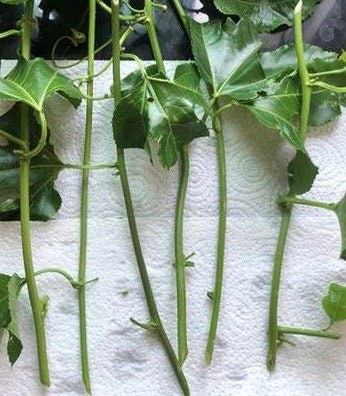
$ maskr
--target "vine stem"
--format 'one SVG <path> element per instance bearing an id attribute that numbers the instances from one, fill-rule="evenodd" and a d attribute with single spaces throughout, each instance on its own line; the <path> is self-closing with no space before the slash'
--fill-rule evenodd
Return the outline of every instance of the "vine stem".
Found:
<path id="1" fill-rule="evenodd" d="M 177 301 L 177 322 L 178 344 L 178 357 L 179 365 L 182 366 L 187 358 L 188 352 L 187 327 L 186 300 L 185 263 L 184 255 L 183 236 L 184 211 L 189 175 L 189 149 L 188 145 L 184 145 L 180 151 L 181 164 L 179 186 L 176 209 L 175 220 L 175 231 L 174 233 L 176 279 Z M 155 26 L 151 0 L 145 0 L 145 6 L 144 10 L 147 21 L 147 27 L 150 41 L 156 63 L 159 71 L 165 74 L 165 68 L 162 55 L 157 37 Z M 175 7 L 179 4 L 175 2 Z M 181 8 L 180 12 L 184 11 Z"/>
<path id="2" fill-rule="evenodd" d="M 146 18 L 147 29 L 149 37 L 150 42 L 156 63 L 158 67 L 159 71 L 165 73 L 165 68 L 161 52 L 159 43 L 157 37 L 156 31 L 154 23 L 154 17 L 152 7 L 152 1 L 150 0 L 145 0 L 144 11 Z"/>
<path id="3" fill-rule="evenodd" d="M 279 337 L 278 314 L 278 310 L 280 283 L 285 247 L 287 239 L 290 221 L 292 214 L 294 202 L 288 204 L 282 208 L 283 212 L 274 260 L 269 310 L 268 331 L 268 344 L 267 365 L 268 371 L 274 371 L 276 363 L 276 359 Z M 306 137 L 308 126 L 311 102 L 311 96 L 310 77 L 307 69 L 304 52 L 303 34 L 302 27 L 302 12 L 303 2 L 300 0 L 297 4 L 294 13 L 294 30 L 296 54 L 301 85 L 302 95 L 302 99 L 300 117 L 300 123 L 299 127 L 301 140 L 304 142 Z M 288 198 L 296 199 L 289 196 Z"/>
<path id="4" fill-rule="evenodd" d="M 223 282 L 224 266 L 225 247 L 226 237 L 227 215 L 227 188 L 226 165 L 225 146 L 223 132 L 220 117 L 216 116 L 213 121 L 213 128 L 216 134 L 218 166 L 219 192 L 219 219 L 218 230 L 217 247 L 216 270 L 215 282 L 214 289 L 211 295 L 213 306 L 207 345 L 205 352 L 205 359 L 207 364 L 211 364 L 214 349 L 220 311 L 221 299 Z M 219 107 L 216 102 L 216 107 Z"/>
<path id="5" fill-rule="evenodd" d="M 180 1 L 181 0 L 172 0 L 178 15 L 183 25 L 185 30 L 189 37 L 190 37 L 190 33 L 189 18 L 184 9 Z"/>
<path id="6" fill-rule="evenodd" d="M 87 253 L 88 229 L 88 211 L 89 189 L 89 183 L 90 169 L 82 169 L 82 176 L 81 198 L 80 219 L 80 240 L 79 263 L 79 269 L 78 280 L 81 285 L 78 290 L 80 331 L 80 347 L 82 374 L 83 382 L 87 393 L 91 394 L 91 385 L 88 352 L 87 325 L 86 308 L 86 289 L 85 285 L 86 281 Z M 96 17 L 96 0 L 89 0 L 88 49 L 88 60 L 87 75 L 92 77 L 95 73 L 94 66 L 94 60 Z M 91 148 L 93 120 L 93 99 L 86 99 L 86 119 L 85 132 L 84 151 L 83 166 L 89 166 L 91 162 Z M 87 85 L 87 96 L 93 97 L 94 86 L 93 79 L 89 78 Z"/>
<path id="7" fill-rule="evenodd" d="M 126 168 L 124 149 L 117 148 L 117 160 L 126 211 L 134 250 L 139 271 L 146 299 L 150 317 L 153 324 L 153 329 L 158 336 L 170 361 L 172 367 L 180 384 L 182 390 L 185 396 L 190 396 L 189 387 L 183 372 L 179 364 L 173 348 L 164 329 L 156 304 L 142 251 L 135 217 L 133 207 L 131 193 Z M 112 25 L 113 47 L 112 51 L 113 63 L 113 80 L 114 98 L 115 106 L 121 98 L 121 88 L 120 65 L 121 54 L 120 35 L 119 0 L 112 0 L 111 6 L 112 8 Z"/>
<path id="8" fill-rule="evenodd" d="M 269 371 L 274 371 L 276 362 L 277 346 L 279 337 L 278 318 L 278 311 L 279 291 L 285 247 L 288 233 L 292 210 L 292 204 L 283 208 L 283 211 L 280 229 L 274 260 L 273 274 L 271 288 L 269 313 L 268 334 L 269 342 L 267 360 L 267 366 Z"/>
<path id="9" fill-rule="evenodd" d="M 182 366 L 188 354 L 187 329 L 186 299 L 185 270 L 186 268 L 185 261 L 183 237 L 184 213 L 185 202 L 188 184 L 189 170 L 189 159 L 188 146 L 184 145 L 180 151 L 181 164 L 180 169 L 180 179 L 175 218 L 175 239 L 174 243 L 175 247 L 176 284 L 177 294 L 177 306 L 178 328 L 178 350 L 179 364 Z"/>
<path id="10" fill-rule="evenodd" d="M 30 158 L 20 157 L 20 209 L 21 231 L 22 247 L 24 267 L 29 297 L 32 310 L 35 328 L 37 346 L 39 370 L 41 383 L 46 386 L 50 386 L 50 378 L 46 342 L 44 323 L 44 299 L 40 299 L 35 278 L 31 242 L 30 217 L 30 203 L 29 199 L 30 177 Z M 22 36 L 21 53 L 24 59 L 29 60 L 31 53 L 31 31 L 34 1 L 28 0 L 25 5 L 25 9 L 22 24 Z M 30 141 L 29 118 L 29 109 L 27 105 L 22 104 L 21 109 L 21 139 L 28 151 Z"/>

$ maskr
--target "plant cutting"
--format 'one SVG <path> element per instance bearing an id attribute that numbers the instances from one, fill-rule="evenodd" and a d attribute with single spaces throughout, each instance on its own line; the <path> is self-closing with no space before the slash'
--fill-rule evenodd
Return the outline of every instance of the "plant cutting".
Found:
<path id="1" fill-rule="evenodd" d="M 86 100 L 87 108 L 83 165 L 65 165 L 58 159 L 50 143 L 43 105 L 44 99 L 55 92 L 61 93 L 77 106 L 83 96 L 70 81 L 47 66 L 42 59 L 30 60 L 29 23 L 32 17 L 32 1 L 25 2 L 26 16 L 22 28 L 2 36 L 17 35 L 24 39 L 26 56 L 6 78 L 0 79 L 0 99 L 18 101 L 14 107 L 0 118 L 0 133 L 9 144 L 0 147 L 0 169 L 5 171 L 0 177 L 0 219 L 21 219 L 26 277 L 0 275 L 0 339 L 5 329 L 9 334 L 8 350 L 11 364 L 18 358 L 21 346 L 17 325 L 15 302 L 20 289 L 27 285 L 30 290 L 35 290 L 35 277 L 48 272 L 58 273 L 66 278 L 79 294 L 81 347 L 83 377 L 86 390 L 91 393 L 87 351 L 85 298 L 87 247 L 88 178 L 90 170 L 115 166 L 110 164 L 94 166 L 90 165 L 93 101 L 107 97 L 94 98 L 92 81 L 112 63 L 113 67 L 113 87 L 114 107 L 113 132 L 117 147 L 117 162 L 133 245 L 149 311 L 149 320 L 146 324 L 132 319 L 135 324 L 157 336 L 168 356 L 185 395 L 190 393 L 182 368 L 187 352 L 185 267 L 191 265 L 183 250 L 183 227 L 184 205 L 189 173 L 188 145 L 195 138 L 208 136 L 211 125 L 215 133 L 219 174 L 219 218 L 215 282 L 214 290 L 208 293 L 214 305 L 205 357 L 209 364 L 212 359 L 222 298 L 227 206 L 225 147 L 221 114 L 230 107 L 244 107 L 253 113 L 262 124 L 279 130 L 283 138 L 298 151 L 288 170 L 289 193 L 278 199 L 284 217 L 275 262 L 271 303 L 269 368 L 274 367 L 277 343 L 287 341 L 285 334 L 303 334 L 337 339 L 340 335 L 330 331 L 330 326 L 344 318 L 345 287 L 332 283 L 322 304 L 331 321 L 329 327 L 320 331 L 279 326 L 277 322 L 277 304 L 282 258 L 292 207 L 296 205 L 309 205 L 334 211 L 339 219 L 343 240 L 343 253 L 346 249 L 344 212 L 345 198 L 336 204 L 313 201 L 300 197 L 312 187 L 317 171 L 305 148 L 306 125 L 320 125 L 332 120 L 339 114 L 345 88 L 345 62 L 335 54 L 326 52 L 316 47 L 303 46 L 301 28 L 302 11 L 308 16 L 317 1 L 300 2 L 296 12 L 296 43 L 269 53 L 260 53 L 261 41 L 258 36 L 258 30 L 271 30 L 273 17 L 275 26 L 290 22 L 295 2 L 260 2 L 249 2 L 246 8 L 239 6 L 241 2 L 215 1 L 216 5 L 227 14 L 242 16 L 238 23 L 224 17 L 227 22 L 213 21 L 203 24 L 189 20 L 178 0 L 173 2 L 191 39 L 196 64 L 188 63 L 177 66 L 173 79 L 167 77 L 155 29 L 152 7 L 161 6 L 145 0 L 143 9 L 137 10 L 124 1 L 112 0 L 111 7 L 100 0 L 89 0 L 88 72 L 78 80 L 87 84 Z M 135 218 L 125 160 L 126 149 L 143 148 L 151 155 L 156 146 L 161 166 L 168 169 L 180 161 L 180 181 L 175 218 L 175 254 L 177 282 L 178 349 L 176 353 L 167 335 L 159 313 L 143 255 Z M 61 201 L 53 185 L 58 172 L 67 167 L 82 170 L 81 222 L 79 276 L 77 280 L 56 267 L 34 272 L 31 251 L 29 220 L 47 220 L 55 216 Z M 111 14 L 113 58 L 100 72 L 94 73 L 94 45 L 96 4 Z M 139 58 L 123 49 L 125 40 L 136 24 L 143 24 L 148 30 L 157 65 L 146 67 Z M 47 299 L 39 297 L 36 289 L 32 305 L 39 300 L 38 336 L 41 376 L 42 383 L 49 384 L 43 325 Z M 120 80 L 121 60 L 137 61 L 139 70 Z M 257 18 L 264 8 L 267 18 Z M 295 116 L 300 117 L 300 127 L 296 127 Z M 40 92 L 41 85 L 48 86 L 47 92 Z M 207 84 L 207 95 L 200 87 Z M 46 81 L 57 82 L 53 88 Z M 297 67 L 296 52 L 299 60 Z"/>
<path id="2" fill-rule="evenodd" d="M 223 12 L 249 18 L 255 23 L 258 31 L 269 31 L 294 18 L 295 45 L 284 45 L 275 51 L 260 54 L 261 67 L 268 84 L 258 96 L 249 102 L 238 103 L 250 110 L 262 124 L 268 127 L 279 129 L 283 138 L 298 151 L 288 168 L 289 194 L 278 199 L 283 215 L 274 262 L 268 333 L 269 337 L 269 348 L 267 361 L 268 369 L 273 370 L 275 366 L 277 347 L 283 342 L 291 342 L 286 339 L 285 334 L 297 334 L 339 339 L 340 335 L 329 331 L 330 326 L 322 331 L 279 326 L 277 322 L 278 296 L 285 243 L 294 204 L 301 204 L 322 207 L 336 211 L 340 220 L 343 200 L 336 205 L 315 202 L 295 197 L 309 191 L 319 170 L 309 157 L 305 147 L 305 141 L 308 125 L 322 125 L 333 120 L 341 114 L 340 107 L 344 102 L 342 95 L 345 91 L 344 85 L 345 77 L 345 63 L 334 53 L 329 53 L 317 47 L 303 45 L 302 22 L 303 17 L 311 13 L 316 2 L 299 1 L 294 10 L 295 2 L 289 1 L 278 3 L 274 1 L 266 3 L 251 2 L 243 8 L 239 2 L 227 2 L 219 0 L 214 3 Z M 330 301 L 335 295 L 333 286 L 324 300 L 324 307 L 329 306 L 328 316 L 332 316 Z M 294 118 L 300 113 L 299 129 L 297 129 Z"/>
<path id="3" fill-rule="evenodd" d="M 30 53 L 31 31 L 34 4 L 33 0 L 28 0 L 25 4 L 25 10 L 21 24 L 21 29 L 11 33 L 21 35 L 21 56 L 15 68 L 4 78 L 0 78 L 0 100 L 8 100 L 21 103 L 20 112 L 20 128 L 14 131 L 1 128 L 1 135 L 9 141 L 10 145 L 2 150 L 12 162 L 4 161 L 7 166 L 4 183 L 1 185 L 2 213 L 20 211 L 22 247 L 25 275 L 25 283 L 28 289 L 35 327 L 40 377 L 42 384 L 49 386 L 50 382 L 44 324 L 44 318 L 46 313 L 48 296 L 40 297 L 37 288 L 31 247 L 30 220 L 31 208 L 35 217 L 46 219 L 60 207 L 59 197 L 50 183 L 43 189 L 36 190 L 37 194 L 33 194 L 32 183 L 30 178 L 31 166 L 36 160 L 40 163 L 40 155 L 45 149 L 48 133 L 46 120 L 43 106 L 45 99 L 57 92 L 61 94 L 75 106 L 79 105 L 81 98 L 79 90 L 65 77 L 57 73 L 52 69 L 41 59 L 30 60 Z M 12 365 L 17 359 L 21 350 L 21 344 L 16 327 L 15 299 L 18 295 L 21 282 L 16 274 L 11 277 L 1 275 L 2 312 L 1 327 L 9 332 L 8 350 L 9 358 Z M 54 163 L 55 167 L 59 169 L 59 163 L 52 152 L 52 157 L 42 156 L 43 160 Z M 39 134 L 32 137 L 31 124 L 36 122 L 39 126 Z M 17 4 L 19 1 L 4 1 L 10 4 Z M 9 126 L 13 130 L 13 124 Z"/>

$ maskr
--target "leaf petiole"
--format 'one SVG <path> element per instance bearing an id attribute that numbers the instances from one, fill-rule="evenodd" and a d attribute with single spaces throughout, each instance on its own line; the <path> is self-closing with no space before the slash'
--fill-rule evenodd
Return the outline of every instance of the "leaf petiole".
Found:
<path id="1" fill-rule="evenodd" d="M 0 135 L 9 141 L 21 147 L 24 152 L 28 150 L 28 148 L 26 142 L 21 139 L 17 138 L 9 133 L 8 133 L 5 131 L 0 129 Z"/>
<path id="2" fill-rule="evenodd" d="M 277 203 L 280 205 L 292 204 L 296 204 L 314 207 L 320 208 L 328 210 L 335 211 L 337 204 L 333 203 L 327 203 L 318 201 L 299 198 L 294 196 L 291 196 L 287 195 L 289 196 L 280 197 L 278 198 Z"/>
<path id="3" fill-rule="evenodd" d="M 341 334 L 327 331 L 323 330 L 314 330 L 301 328 L 287 327 L 283 327 L 279 326 L 278 329 L 279 337 L 281 333 L 282 334 L 291 334 L 307 336 L 318 337 L 332 339 L 337 340 L 341 338 Z"/>
<path id="4" fill-rule="evenodd" d="M 23 31 L 19 30 L 12 29 L 7 31 L 6 32 L 0 33 L 0 40 L 6 38 L 13 36 L 19 36 L 23 33 L 21 32 Z"/>

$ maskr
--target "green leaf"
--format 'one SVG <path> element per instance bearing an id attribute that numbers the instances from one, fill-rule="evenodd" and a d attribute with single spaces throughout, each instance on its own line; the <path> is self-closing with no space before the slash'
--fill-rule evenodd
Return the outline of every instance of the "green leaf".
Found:
<path id="1" fill-rule="evenodd" d="M 346 320 L 346 287 L 333 283 L 329 285 L 328 293 L 322 300 L 322 305 L 324 310 L 329 317 L 332 324 L 341 321 Z"/>
<path id="2" fill-rule="evenodd" d="M 21 58 L 13 70 L 4 78 L 0 78 L 0 100 L 9 100 L 19 102 L 24 102 L 38 111 L 42 111 L 44 100 L 56 92 L 68 99 L 75 108 L 81 103 L 82 98 L 81 93 L 78 88 L 74 86 L 70 80 L 50 67 L 43 59 L 38 58 L 28 61 Z"/>
<path id="3" fill-rule="evenodd" d="M 137 70 L 133 72 L 132 72 L 122 79 L 121 85 L 122 95 L 124 96 L 126 95 L 138 85 L 141 85 L 143 81 L 143 75 L 141 71 L 142 70 Z M 148 66 L 145 70 L 147 75 L 150 76 L 160 76 L 157 65 L 155 64 Z M 111 91 L 113 94 L 113 86 L 111 86 Z"/>
<path id="4" fill-rule="evenodd" d="M 260 54 L 260 60 L 264 73 L 267 78 L 280 78 L 283 74 L 287 75 L 297 70 L 297 58 L 294 44 L 287 45 L 284 45 L 273 51 L 268 51 Z M 305 62 L 309 72 L 317 72 L 324 71 L 328 64 L 335 68 L 336 64 L 335 61 L 342 68 L 342 64 L 338 58 L 338 54 L 330 51 L 327 51 L 319 47 L 307 44 L 304 47 Z"/>
<path id="5" fill-rule="evenodd" d="M 294 45 L 284 45 L 276 50 L 261 54 L 261 63 L 266 77 L 279 82 L 283 77 L 290 75 L 299 88 L 300 84 L 298 75 L 296 54 Z M 309 125 L 314 126 L 323 125 L 336 119 L 341 113 L 340 105 L 342 105 L 343 96 L 323 89 L 319 87 L 314 87 L 312 91 L 310 115 L 309 118 Z M 333 70 L 344 70 L 345 64 L 340 59 L 337 53 L 326 51 L 318 47 L 310 45 L 305 45 L 304 50 L 306 63 L 309 73 L 318 73 Z M 337 86 L 344 86 L 346 79 L 346 69 L 342 73 L 319 77 L 318 80 Z"/>
<path id="6" fill-rule="evenodd" d="M 179 85 L 183 86 L 190 89 L 203 95 L 201 88 L 201 78 L 197 68 L 195 64 L 191 63 L 185 63 L 177 66 L 175 70 L 174 78 L 174 82 L 175 82 Z"/>
<path id="7" fill-rule="evenodd" d="M 197 66 L 202 79 L 212 86 L 215 98 L 226 95 L 233 100 L 246 100 L 255 98 L 258 92 L 262 90 L 267 86 L 259 59 L 258 55 L 258 51 L 262 44 L 258 37 L 257 33 L 253 24 L 248 20 L 242 20 L 236 25 L 229 18 L 223 26 L 220 21 L 214 20 L 204 24 L 200 24 L 192 20 L 190 21 L 192 48 Z"/>
<path id="8" fill-rule="evenodd" d="M 292 26 L 293 22 L 294 9 L 298 0 L 220 0 L 215 0 L 214 2 L 217 8 L 223 13 L 229 15 L 236 15 L 242 18 L 250 18 L 257 27 L 258 31 L 265 32 L 271 31 L 282 25 Z M 313 12 L 315 5 L 321 0 L 305 0 L 303 8 L 303 18 L 307 17 Z"/>
<path id="9" fill-rule="evenodd" d="M 341 231 L 342 249 L 340 258 L 341 258 L 346 261 L 346 193 L 345 196 L 336 204 L 335 208 L 335 212 L 339 221 L 340 231 Z"/>
<path id="10" fill-rule="evenodd" d="M 171 81 L 160 78 L 147 77 L 142 79 L 142 83 L 138 84 L 121 99 L 116 106 L 113 121 L 113 127 L 116 144 L 120 148 L 144 148 L 149 140 L 157 141 L 159 148 L 158 153 L 161 164 L 166 168 L 172 167 L 178 159 L 178 150 L 181 145 L 190 143 L 193 139 L 209 135 L 204 123 L 198 118 L 197 114 L 200 109 L 205 109 L 207 105 L 203 96 L 197 91 Z"/>
<path id="11" fill-rule="evenodd" d="M 23 279 L 16 274 L 11 276 L 0 274 L 0 329 L 7 330 L 9 337 L 7 346 L 7 350 L 10 363 L 13 365 L 19 357 L 22 350 L 22 343 L 18 334 L 16 302 Z"/>
<path id="12" fill-rule="evenodd" d="M 44 221 L 54 218 L 61 205 L 61 200 L 60 196 L 54 187 L 54 183 L 59 173 L 63 169 L 63 165 L 54 152 L 53 146 L 47 143 L 43 150 L 31 160 L 30 181 L 30 214 L 31 220 L 37 220 Z M 17 146 L 10 144 L 7 146 L 0 146 L 0 220 L 20 220 L 20 215 L 19 211 L 20 205 L 20 175 L 18 155 L 13 153 Z M 8 112 L 0 118 L 0 128 L 15 136 L 20 136 L 20 119 L 19 115 L 21 105 L 17 104 Z M 33 114 L 31 112 L 30 119 L 31 143 L 34 148 L 40 135 L 41 128 Z"/>
<path id="13" fill-rule="evenodd" d="M 290 144 L 297 149 L 304 152 L 305 151 L 304 144 L 299 135 L 295 120 L 295 116 L 299 114 L 299 109 L 298 88 L 296 83 L 291 78 L 287 77 L 278 83 L 273 82 L 271 86 L 266 93 L 251 101 L 241 104 L 245 107 L 249 109 L 262 124 L 269 128 L 278 129 L 280 132 L 282 137 Z"/>
<path id="14" fill-rule="evenodd" d="M 293 160 L 289 163 L 288 170 L 288 180 L 290 193 L 294 195 L 300 195 L 308 192 L 311 188 L 316 177 L 318 173 L 318 169 L 307 155 L 301 151 L 297 151 L 296 155 Z"/>

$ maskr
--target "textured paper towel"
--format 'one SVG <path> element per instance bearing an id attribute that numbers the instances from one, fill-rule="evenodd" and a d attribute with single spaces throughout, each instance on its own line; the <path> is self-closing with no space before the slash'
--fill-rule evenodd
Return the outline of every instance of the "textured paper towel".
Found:
<path id="1" fill-rule="evenodd" d="M 185 213 L 185 253 L 195 251 L 196 268 L 187 270 L 188 317 L 190 353 L 185 368 L 193 396 L 267 396 L 345 395 L 346 340 L 333 341 L 303 337 L 292 337 L 298 346 L 283 345 L 279 350 L 276 373 L 269 375 L 265 367 L 267 314 L 273 256 L 280 219 L 275 199 L 285 188 L 285 168 L 293 152 L 281 143 L 276 132 L 261 128 L 249 113 L 237 110 L 228 112 L 224 118 L 229 189 L 228 198 L 229 210 L 224 293 L 213 365 L 208 369 L 202 361 L 210 316 L 210 304 L 205 293 L 213 287 L 218 200 L 216 174 L 215 142 L 213 137 L 196 141 L 191 147 L 191 174 Z M 88 325 L 92 382 L 95 396 L 122 396 L 130 393 L 137 396 L 179 395 L 180 391 L 166 357 L 156 339 L 131 324 L 129 317 L 146 320 L 148 315 L 133 253 L 118 179 L 111 170 L 97 170 L 91 176 L 88 263 L 88 278 L 100 277 L 100 281 L 88 287 Z M 0 346 L 0 395 L 5 396 L 84 395 L 80 374 L 78 338 L 78 311 L 76 294 L 62 278 L 46 274 L 38 279 L 40 291 L 50 295 L 49 311 L 46 322 L 52 385 L 48 391 L 41 388 L 38 382 L 36 353 L 33 327 L 27 293 L 23 290 L 19 302 L 20 329 L 24 344 L 23 355 L 13 369 L 9 367 L 4 346 Z M 321 329 L 329 323 L 319 304 L 330 281 L 345 282 L 345 264 L 339 260 L 340 240 L 337 222 L 332 214 L 316 209 L 300 208 L 295 210 L 286 251 L 280 298 L 280 324 Z M 157 165 L 151 166 L 145 153 L 138 149 L 127 152 L 129 174 L 142 242 L 157 302 L 169 335 L 173 341 L 176 337 L 175 290 L 172 233 L 177 181 L 177 168 L 165 173 Z M 78 259 L 80 171 L 66 170 L 61 173 L 57 185 L 63 198 L 63 204 L 57 220 L 46 223 L 32 223 L 35 265 L 37 269 L 56 265 L 76 275 Z M 308 139 L 308 148 L 321 170 L 309 197 L 335 202 L 343 195 L 346 185 L 346 113 L 340 120 L 332 125 L 314 129 Z M 57 152 L 66 163 L 81 163 L 85 110 L 83 106 L 76 112 L 63 99 L 51 98 L 47 105 L 49 125 Z M 93 163 L 101 163 L 115 161 L 111 128 L 112 102 L 95 102 Z M 0 223 L 1 272 L 22 272 L 22 264 L 18 223 Z M 107 92 L 110 81 L 109 73 L 101 77 L 96 86 L 95 95 Z M 11 62 L 2 64 L 2 75 L 10 67 Z M 346 335 L 346 328 L 339 324 L 335 329 Z M 83 68 L 73 70 L 74 75 L 84 74 Z M 126 64 L 126 73 L 135 67 L 131 64 Z"/>

